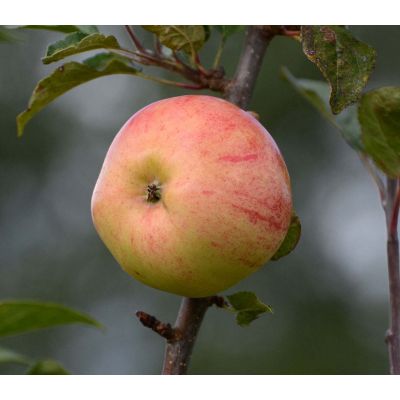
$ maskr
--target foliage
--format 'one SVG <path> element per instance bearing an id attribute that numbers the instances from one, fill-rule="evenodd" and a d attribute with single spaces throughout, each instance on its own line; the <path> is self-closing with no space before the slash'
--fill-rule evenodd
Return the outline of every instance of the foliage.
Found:
<path id="1" fill-rule="evenodd" d="M 320 114 L 338 129 L 345 140 L 356 152 L 373 160 L 378 168 L 389 177 L 400 177 L 400 87 L 381 88 L 362 94 L 375 65 L 376 53 L 373 48 L 355 38 L 349 30 L 342 26 L 301 26 L 301 45 L 306 58 L 314 63 L 323 75 L 325 81 L 295 78 L 287 69 L 283 69 L 283 76 Z M 127 74 L 147 78 L 136 65 L 157 65 L 181 74 L 186 79 L 194 81 L 201 89 L 204 80 L 217 70 L 223 46 L 228 37 L 243 30 L 242 26 L 216 26 L 214 30 L 207 26 L 149 25 L 142 28 L 152 33 L 160 47 L 142 52 L 123 49 L 115 37 L 101 34 L 95 26 L 77 26 L 73 25 L 55 26 L 35 26 L 25 25 L 20 29 L 44 29 L 66 34 L 64 38 L 50 45 L 42 62 L 48 64 L 88 51 L 107 50 L 81 62 L 68 61 L 39 82 L 33 92 L 27 109 L 17 117 L 18 135 L 22 135 L 26 124 L 33 116 L 58 97 L 77 86 L 97 78 L 114 74 Z M 98 326 L 97 322 L 85 315 L 58 305 L 18 301 L 0 303 L 0 337 L 67 323 L 82 323 Z M 238 325 L 247 326 L 262 314 L 272 312 L 271 307 L 261 302 L 253 292 L 241 292 L 226 297 L 230 304 L 225 308 L 235 313 Z M 11 350 L 0 349 L 0 362 L 12 362 L 30 366 L 29 374 L 66 374 L 66 370 L 56 362 L 51 360 L 33 361 Z M 277 260 L 289 254 L 297 245 L 301 232 L 301 225 L 298 216 L 294 212 L 288 233 L 272 260 Z M 213 69 L 207 70 L 201 65 L 198 54 L 214 31 L 218 32 L 221 41 Z M 0 28 L 0 41 L 10 41 L 12 37 L 5 28 Z M 165 47 L 169 49 L 167 58 L 162 54 Z M 184 62 L 190 57 L 190 65 Z"/>
<path id="2" fill-rule="evenodd" d="M 44 303 L 22 300 L 17 300 L 13 301 L 4 301 L 0 302 L 0 337 L 11 336 L 28 332 L 35 330 L 68 324 L 79 323 L 93 326 L 98 328 L 102 326 L 95 320 L 87 315 L 61 305 L 50 303 Z M 0 348 L 0 363 L 15 363 L 30 366 L 28 374 L 69 374 L 57 361 L 47 360 L 33 361 L 29 358 L 10 349 Z"/>
<path id="3" fill-rule="evenodd" d="M 118 42 L 114 36 L 105 36 L 98 33 L 88 34 L 80 32 L 75 32 L 68 35 L 63 39 L 52 44 L 48 47 L 46 55 L 42 60 L 45 65 L 62 59 L 69 56 L 92 50 L 103 49 L 120 49 Z"/>
<path id="4" fill-rule="evenodd" d="M 275 261 L 287 255 L 294 250 L 298 243 L 300 239 L 301 233 L 301 223 L 299 218 L 293 210 L 290 225 L 287 233 L 282 243 L 279 248 L 273 256 L 271 260 Z"/>
<path id="5" fill-rule="evenodd" d="M 236 319 L 237 323 L 241 326 L 247 326 L 261 315 L 265 313 L 272 313 L 272 309 L 271 306 L 265 304 L 258 299 L 256 295 L 252 292 L 239 292 L 232 295 L 228 295 L 227 298 L 229 302 L 229 306 L 225 307 L 230 311 L 236 313 Z"/>
<path id="6" fill-rule="evenodd" d="M 376 54 L 374 49 L 358 40 L 346 28 L 339 26 L 302 26 L 301 31 L 303 50 L 308 59 L 316 64 L 331 87 L 330 105 L 334 114 L 338 114 L 345 108 L 359 99 L 362 91 L 374 67 Z"/>
<path id="7" fill-rule="evenodd" d="M 367 154 L 371 157 L 379 168 L 387 175 L 394 178 L 400 176 L 400 87 L 384 87 L 367 93 L 362 97 L 359 108 L 359 118 L 361 125 L 362 140 Z"/>
<path id="8" fill-rule="evenodd" d="M 69 373 L 61 364 L 56 361 L 52 360 L 43 360 L 39 361 L 33 365 L 31 367 L 27 372 L 27 374 L 32 375 L 68 375 Z"/>
<path id="9" fill-rule="evenodd" d="M 101 53 L 83 61 L 82 63 L 74 62 L 69 62 L 59 67 L 50 75 L 39 82 L 33 92 L 26 110 L 17 116 L 18 136 L 22 135 L 26 124 L 32 117 L 52 101 L 73 88 L 79 85 L 100 77 L 115 74 L 127 74 L 136 75 L 139 71 L 129 64 L 131 63 L 124 57 L 108 53 Z"/>
<path id="10" fill-rule="evenodd" d="M 0 337 L 8 336 L 23 333 L 34 330 L 46 328 L 64 324 L 79 323 L 91 325 L 100 328 L 100 324 L 88 316 L 61 305 L 50 303 L 41 303 L 33 301 L 19 300 L 13 301 L 4 301 L 0 302 Z"/>
<path id="11" fill-rule="evenodd" d="M 195 54 L 204 44 L 207 38 L 207 33 L 205 27 L 201 25 L 192 25 L 194 26 L 186 25 L 148 25 L 143 27 L 157 36 L 161 44 L 175 51 L 183 51 L 188 54 L 191 55 Z"/>
<path id="12" fill-rule="evenodd" d="M 357 116 L 357 108 L 354 104 L 342 111 L 339 115 L 335 115 L 331 112 L 329 102 L 329 93 L 330 91 L 328 83 L 320 81 L 307 79 L 298 79 L 291 74 L 287 68 L 283 68 L 282 71 L 283 77 L 307 100 L 320 112 L 320 114 L 336 127 L 340 132 L 348 144 L 354 149 L 358 151 L 363 149 L 363 144 L 361 140 L 361 130 Z"/>

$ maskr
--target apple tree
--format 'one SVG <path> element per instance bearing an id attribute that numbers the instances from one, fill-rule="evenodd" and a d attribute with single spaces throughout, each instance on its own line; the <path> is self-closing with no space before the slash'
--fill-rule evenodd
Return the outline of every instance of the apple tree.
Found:
<path id="1" fill-rule="evenodd" d="M 375 50 L 359 40 L 344 26 L 186 26 L 144 26 L 140 28 L 126 26 L 121 34 L 128 35 L 131 40 L 130 48 L 121 47 L 117 37 L 104 35 L 94 26 L 34 26 L 20 26 L 18 29 L 46 29 L 56 31 L 65 36 L 50 45 L 41 61 L 46 64 L 62 61 L 61 65 L 38 83 L 32 94 L 27 108 L 17 118 L 17 133 L 22 136 L 29 120 L 53 100 L 79 85 L 100 77 L 116 74 L 125 74 L 193 91 L 209 90 L 256 116 L 257 110 L 247 110 L 265 54 L 271 41 L 279 36 L 296 41 L 303 51 L 304 56 L 320 70 L 323 80 L 319 81 L 297 78 L 286 68 L 282 68 L 282 77 L 339 131 L 343 138 L 360 158 L 377 187 L 386 217 L 390 307 L 390 325 L 387 335 L 391 373 L 400 375 L 400 290 L 399 253 L 397 233 L 398 213 L 400 202 L 400 151 L 398 135 L 400 128 L 400 87 L 385 87 L 364 93 L 364 88 L 377 60 Z M 207 309 L 213 305 L 235 313 L 238 325 L 247 325 L 262 314 L 272 311 L 271 307 L 260 301 L 253 292 L 240 292 L 224 297 L 216 295 L 199 298 L 184 297 L 175 324 L 164 323 L 143 311 L 138 311 L 137 316 L 143 325 L 153 330 L 166 340 L 163 374 L 182 374 L 186 373 L 195 340 Z M 244 46 L 233 76 L 227 76 L 223 64 L 223 47 L 232 35 L 245 35 Z M 288 255 L 299 242 L 301 228 L 299 218 L 293 209 L 290 225 L 283 241 L 273 256 L 272 261 Z M 37 328 L 46 326 L 48 320 L 39 308 L 33 310 L 23 302 L 18 303 L 26 314 L 19 327 L 7 331 L 12 334 L 31 327 L 27 320 Z M 58 316 L 50 319 L 52 324 L 79 322 L 97 324 L 94 320 L 70 310 L 67 312 L 59 305 Z M 204 65 L 201 60 L 201 52 L 210 35 L 218 35 L 220 43 L 211 66 Z M 98 51 L 95 55 L 80 61 L 69 61 L 70 57 L 93 50 Z M 145 46 L 140 34 L 145 30 L 153 35 L 153 46 Z M 172 78 L 166 79 L 152 72 L 156 69 L 167 70 Z M 12 356 L 12 350 L 4 350 L 4 359 L 24 359 L 19 355 Z M 0 32 L 4 40 L 8 40 L 13 31 L 4 28 Z M 7 313 L 2 320 L 7 324 Z M 0 335 L 3 328 L 0 322 Z"/>

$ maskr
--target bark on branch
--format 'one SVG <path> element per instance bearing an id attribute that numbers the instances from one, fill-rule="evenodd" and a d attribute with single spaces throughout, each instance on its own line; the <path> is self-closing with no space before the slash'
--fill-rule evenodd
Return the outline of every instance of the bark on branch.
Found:
<path id="1" fill-rule="evenodd" d="M 386 340 L 389 352 L 390 368 L 390 374 L 400 374 L 400 283 L 399 260 L 399 254 L 398 231 L 397 233 L 400 193 L 399 183 L 397 179 L 387 178 L 386 193 L 384 207 L 386 217 L 387 233 L 387 246 L 388 268 L 390 303 L 390 326 L 386 336 Z"/>

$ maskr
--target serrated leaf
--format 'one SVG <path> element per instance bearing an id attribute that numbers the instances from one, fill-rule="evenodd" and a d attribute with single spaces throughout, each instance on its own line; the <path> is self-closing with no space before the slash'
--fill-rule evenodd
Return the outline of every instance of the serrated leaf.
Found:
<path id="1" fill-rule="evenodd" d="M 315 63 L 331 86 L 330 105 L 333 113 L 338 114 L 349 105 L 355 102 L 360 98 L 362 90 L 366 84 L 375 64 L 376 53 L 374 49 L 368 45 L 354 38 L 350 31 L 341 26 L 326 26 L 317 25 L 313 26 L 301 26 L 301 35 L 303 50 L 309 60 Z"/>
<path id="2" fill-rule="evenodd" d="M 27 109 L 17 116 L 18 137 L 22 135 L 26 123 L 36 114 L 52 101 L 68 91 L 82 84 L 97 78 L 114 74 L 124 74 L 137 75 L 138 70 L 130 64 L 130 60 L 124 57 L 108 53 L 102 53 L 85 60 L 81 63 L 75 62 L 69 62 L 56 69 L 53 73 L 39 82 L 33 92 L 30 99 Z"/>
<path id="3" fill-rule="evenodd" d="M 275 261 L 287 255 L 293 251 L 297 245 L 299 241 L 301 234 L 301 225 L 299 217 L 298 217 L 293 210 L 289 228 L 287 233 L 282 243 L 279 248 L 273 256 L 271 260 Z"/>
<path id="4" fill-rule="evenodd" d="M 117 40 L 114 36 L 107 36 L 97 33 L 88 35 L 82 32 L 75 32 L 68 35 L 63 39 L 56 42 L 48 47 L 46 55 L 42 60 L 44 64 L 48 64 L 52 62 L 58 61 L 66 57 L 88 51 L 99 49 L 120 49 L 120 46 Z"/>
<path id="5" fill-rule="evenodd" d="M 80 323 L 100 327 L 99 323 L 89 316 L 85 314 L 66 307 L 62 305 L 50 303 L 43 303 L 25 300 L 17 300 L 13 301 L 4 301 L 0 302 L 0 337 L 15 335 L 39 329 L 47 328 L 67 324 Z"/>
<path id="6" fill-rule="evenodd" d="M 27 372 L 27 374 L 34 375 L 68 375 L 69 373 L 61 364 L 56 361 L 52 360 L 43 360 L 34 364 Z"/>
<path id="7" fill-rule="evenodd" d="M 321 115 L 334 125 L 340 132 L 348 144 L 357 151 L 363 151 L 363 144 L 361 140 L 361 129 L 358 121 L 356 105 L 349 106 L 338 115 L 334 115 L 330 110 L 329 99 L 330 90 L 329 86 L 326 82 L 314 80 L 296 78 L 291 74 L 287 68 L 282 68 L 282 76 L 307 100 L 321 113 Z"/>
<path id="8" fill-rule="evenodd" d="M 241 326 L 247 326 L 253 321 L 258 318 L 261 314 L 266 313 L 273 313 L 271 306 L 265 304 L 258 299 L 256 295 L 252 292 L 239 292 L 232 295 L 226 296 L 230 304 L 229 310 L 237 313 L 236 318 L 236 322 Z"/>
<path id="9" fill-rule="evenodd" d="M 182 50 L 188 54 L 192 54 L 200 49 L 204 45 L 207 36 L 204 26 L 200 25 L 149 25 L 143 26 L 143 28 L 157 35 L 161 44 L 173 50 L 178 51 Z"/>
<path id="10" fill-rule="evenodd" d="M 400 87 L 383 87 L 381 88 L 364 94 L 359 105 L 359 120 L 361 125 L 362 139 L 367 154 L 373 159 L 376 164 L 384 173 L 393 178 L 400 176 Z"/>
<path id="11" fill-rule="evenodd" d="M 16 352 L 15 351 L 0 347 L 0 363 L 15 363 L 20 364 L 27 365 L 31 364 L 32 361 L 28 358 L 27 357 Z"/>
<path id="12" fill-rule="evenodd" d="M 230 36 L 236 33 L 240 32 L 244 30 L 244 26 L 242 25 L 226 25 L 222 26 L 220 25 L 216 25 L 215 28 L 222 36 L 225 41 L 229 36 Z"/>
<path id="13" fill-rule="evenodd" d="M 95 26 L 87 25 L 89 26 L 75 25 L 21 25 L 23 26 L 18 26 L 19 29 L 23 29 L 44 30 L 53 31 L 62 33 L 66 33 L 81 32 L 88 34 L 97 33 L 99 29 Z"/>

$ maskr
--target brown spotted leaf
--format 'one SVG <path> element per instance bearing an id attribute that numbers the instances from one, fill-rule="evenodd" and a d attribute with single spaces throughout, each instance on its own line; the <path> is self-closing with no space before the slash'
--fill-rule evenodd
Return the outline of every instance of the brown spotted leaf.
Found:
<path id="1" fill-rule="evenodd" d="M 341 26 L 330 26 L 317 25 L 313 26 L 301 26 L 301 34 L 303 50 L 309 60 L 315 63 L 331 86 L 330 105 L 333 113 L 338 114 L 345 108 L 359 99 L 362 91 L 366 84 L 375 64 L 376 53 L 374 49 L 368 45 L 356 39 L 349 30 Z"/>

